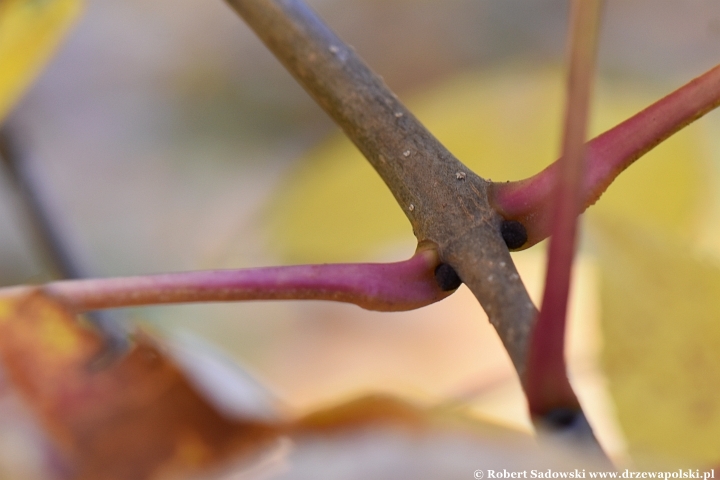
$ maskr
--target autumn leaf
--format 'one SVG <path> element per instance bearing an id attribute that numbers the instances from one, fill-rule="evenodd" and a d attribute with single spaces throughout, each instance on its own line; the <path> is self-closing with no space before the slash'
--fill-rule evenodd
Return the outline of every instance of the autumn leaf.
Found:
<path id="1" fill-rule="evenodd" d="M 490 470 L 539 470 L 572 471 L 576 469 L 609 469 L 606 461 L 596 455 L 597 451 L 589 451 L 567 442 L 538 444 L 531 435 L 479 421 L 461 411 L 455 410 L 422 408 L 397 398 L 381 395 L 371 395 L 317 411 L 299 420 L 293 430 L 294 447 L 287 457 L 286 471 L 271 477 L 276 480 L 337 479 L 359 480 L 364 478 L 409 480 L 420 478 L 464 479 L 481 474 L 487 476 Z"/>
<path id="2" fill-rule="evenodd" d="M 250 459 L 275 443 L 278 437 L 277 429 L 255 420 L 230 419 L 220 413 L 200 395 L 182 373 L 148 337 L 139 336 L 131 350 L 119 359 L 103 358 L 104 344 L 97 332 L 80 325 L 75 315 L 37 290 L 20 297 L 0 298 L 0 359 L 8 377 L 40 421 L 57 447 L 65 470 L 78 479 L 123 479 L 162 478 L 167 475 L 200 471 L 229 460 Z"/>

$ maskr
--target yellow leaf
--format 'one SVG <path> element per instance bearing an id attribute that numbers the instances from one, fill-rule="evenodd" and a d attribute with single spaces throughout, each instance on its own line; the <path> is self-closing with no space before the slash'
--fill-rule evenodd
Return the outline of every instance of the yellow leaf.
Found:
<path id="1" fill-rule="evenodd" d="M 0 6 L 0 121 L 4 118 L 24 92 L 38 75 L 79 13 L 81 5 L 81 0 L 4 0 Z"/>
<path id="2" fill-rule="evenodd" d="M 694 256 L 687 244 L 672 244 L 669 235 L 616 221 L 593 222 L 593 239 L 597 246 L 601 281 L 601 309 L 604 349 L 602 356 L 611 394 L 615 401 L 618 417 L 627 441 L 629 453 L 638 460 L 662 461 L 671 466 L 714 466 L 720 461 L 720 285 L 720 267 Z"/>
<path id="3" fill-rule="evenodd" d="M 483 177 L 495 180 L 514 180 L 531 176 L 556 159 L 559 151 L 561 111 L 563 100 L 564 77 L 560 69 L 519 65 L 483 73 L 468 73 L 452 78 L 409 101 L 410 109 L 459 159 Z M 371 257 L 382 245 L 400 240 L 413 241 L 411 227 L 382 181 L 351 143 L 339 134 L 310 151 L 276 195 L 267 214 L 271 247 L 290 261 L 348 261 Z M 700 148 L 701 130 L 694 126 L 677 135 L 624 172 L 593 208 L 607 212 L 620 213 L 676 233 L 693 234 L 701 197 L 705 192 L 705 161 Z M 593 107 L 593 133 L 597 134 L 617 124 L 667 93 L 644 86 L 630 85 L 616 81 L 600 81 Z"/>

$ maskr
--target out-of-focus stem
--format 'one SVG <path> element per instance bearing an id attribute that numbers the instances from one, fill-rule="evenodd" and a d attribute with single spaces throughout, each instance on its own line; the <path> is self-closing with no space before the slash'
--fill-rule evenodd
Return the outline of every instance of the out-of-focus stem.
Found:
<path id="1" fill-rule="evenodd" d="M 552 203 L 552 236 L 550 240 L 545 288 L 540 312 L 531 336 L 524 384 L 530 410 L 533 416 L 541 417 L 556 409 L 581 409 L 567 377 L 564 353 L 565 328 L 572 267 L 576 243 L 577 218 L 581 210 L 584 163 L 584 149 L 594 72 L 600 16 L 601 0 L 576 0 L 572 3 L 571 24 L 569 39 L 570 60 L 563 142 L 563 154 L 559 163 Z"/>
<path id="2" fill-rule="evenodd" d="M 590 141 L 586 146 L 586 165 L 583 182 L 582 203 L 583 210 L 595 203 L 616 177 L 636 160 L 660 143 L 692 122 L 720 105 L 720 64 L 627 120 Z M 560 159 L 539 173 L 525 180 L 493 184 L 489 191 L 490 201 L 505 219 L 522 222 L 528 233 L 528 240 L 521 248 L 527 248 L 550 236 L 552 194 L 560 176 Z"/>
<path id="3" fill-rule="evenodd" d="M 23 217 L 33 234 L 33 240 L 38 247 L 38 253 L 43 257 L 43 262 L 51 271 L 54 276 L 60 278 L 81 278 L 80 269 L 70 253 L 56 222 L 49 213 L 38 184 L 25 160 L 23 152 L 14 133 L 10 131 L 8 127 L 3 127 L 0 131 L 0 156 L 9 178 L 14 185 L 24 213 Z"/>
<path id="4" fill-rule="evenodd" d="M 434 272 L 439 263 L 435 248 L 421 248 L 411 259 L 401 262 L 382 264 L 337 264 L 309 265 L 229 270 L 199 271 L 130 277 L 69 280 L 48 283 L 42 287 L 44 291 L 79 312 L 93 310 L 123 307 L 177 303 L 291 299 L 328 300 L 352 303 L 369 310 L 388 311 L 399 311 L 415 309 L 438 301 L 448 296 L 452 291 L 443 291 L 436 280 Z M 0 294 L 11 295 L 21 293 L 23 288 L 0 289 Z"/>
<path id="5" fill-rule="evenodd" d="M 18 140 L 17 134 L 6 126 L 0 128 L 0 157 L 10 180 L 15 187 L 24 219 L 29 227 L 36 249 L 53 276 L 60 278 L 78 279 L 87 276 L 68 246 L 67 238 L 58 224 L 58 220 L 51 215 L 40 183 L 27 163 L 23 149 Z M 92 312 L 89 316 L 90 320 L 99 328 L 112 350 L 123 350 L 126 345 L 126 332 L 119 319 L 110 312 Z"/>

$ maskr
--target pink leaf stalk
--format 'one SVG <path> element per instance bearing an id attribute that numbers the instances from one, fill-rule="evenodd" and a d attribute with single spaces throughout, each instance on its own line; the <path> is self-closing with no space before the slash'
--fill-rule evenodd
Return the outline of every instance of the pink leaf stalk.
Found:
<path id="1" fill-rule="evenodd" d="M 453 291 L 442 291 L 433 273 L 439 264 L 436 249 L 422 248 L 409 260 L 394 263 L 338 264 L 307 265 L 231 270 L 200 271 L 142 276 L 58 281 L 42 286 L 44 292 L 57 298 L 77 312 L 122 307 L 177 303 L 293 299 L 326 300 L 352 303 L 369 310 L 386 311 L 403 311 L 422 307 L 447 297 Z M 6 295 L 15 295 L 34 287 L 15 287 L 1 290 Z"/>
<path id="2" fill-rule="evenodd" d="M 570 36 L 570 62 L 563 144 L 563 154 L 558 164 L 552 204 L 552 236 L 550 241 L 546 279 L 542 306 L 530 340 L 524 384 L 530 410 L 533 417 L 541 417 L 556 409 L 579 410 L 579 404 L 567 377 L 564 352 L 565 327 L 572 266 L 576 243 L 577 219 L 581 209 L 582 198 L 585 142 L 592 83 L 594 74 L 601 0 L 575 0 L 572 4 Z"/>
<path id="3" fill-rule="evenodd" d="M 583 182 L 582 211 L 596 202 L 616 177 L 636 160 L 673 134 L 720 105 L 720 64 L 625 121 L 590 141 L 586 146 L 586 165 Z M 528 233 L 528 239 L 522 248 L 527 248 L 550 236 L 552 195 L 561 177 L 560 169 L 562 158 L 539 173 L 525 180 L 493 184 L 491 190 L 491 202 L 502 216 L 508 220 L 516 220 L 524 225 Z"/>

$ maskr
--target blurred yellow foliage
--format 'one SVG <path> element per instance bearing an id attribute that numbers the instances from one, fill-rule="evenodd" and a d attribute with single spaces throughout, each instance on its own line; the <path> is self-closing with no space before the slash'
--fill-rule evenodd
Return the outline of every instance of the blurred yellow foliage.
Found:
<path id="1" fill-rule="evenodd" d="M 4 0 L 0 6 L 0 121 L 5 117 L 24 92 L 31 84 L 52 55 L 62 38 L 79 14 L 81 5 L 81 0 Z"/>
<path id="2" fill-rule="evenodd" d="M 593 221 L 592 235 L 599 261 L 602 322 L 604 345 L 603 364 L 630 454 L 638 461 L 649 461 L 655 465 L 661 460 L 671 466 L 714 466 L 720 462 L 720 297 L 720 267 L 694 254 L 687 244 L 674 241 L 656 230 L 645 229 L 617 220 Z"/>

